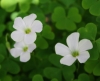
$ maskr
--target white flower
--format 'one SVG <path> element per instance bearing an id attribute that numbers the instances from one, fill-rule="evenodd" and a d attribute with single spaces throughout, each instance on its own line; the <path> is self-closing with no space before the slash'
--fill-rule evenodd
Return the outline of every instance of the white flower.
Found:
<path id="1" fill-rule="evenodd" d="M 36 47 L 37 46 L 33 43 L 34 44 L 30 44 L 28 45 L 22 42 L 18 43 L 16 43 L 14 44 L 14 48 L 11 49 L 10 52 L 13 57 L 16 58 L 20 56 L 20 61 L 23 62 L 28 62 L 26 61 L 30 60 L 30 54 Z"/>
<path id="2" fill-rule="evenodd" d="M 42 30 L 42 24 L 39 20 L 35 20 L 37 16 L 35 14 L 31 14 L 31 15 L 24 17 L 23 19 L 20 17 L 15 18 L 14 24 L 13 27 L 17 30 L 11 33 L 11 37 L 15 42 L 19 42 L 23 41 L 27 44 L 29 44 L 33 43 L 36 39 L 36 37 L 37 37 L 35 32 L 41 32 Z"/>
<path id="3" fill-rule="evenodd" d="M 73 64 L 76 60 L 77 58 L 79 62 L 82 63 L 86 62 L 89 58 L 90 56 L 89 52 L 87 50 L 94 48 L 93 47 L 91 41 L 87 39 L 82 39 L 79 43 L 79 33 L 75 32 L 76 33 L 72 33 L 71 36 L 70 34 L 66 40 L 68 47 L 63 44 L 59 43 L 56 44 L 55 47 L 56 54 L 63 56 L 63 57 L 60 61 L 61 64 L 68 65 L 69 66 Z"/>

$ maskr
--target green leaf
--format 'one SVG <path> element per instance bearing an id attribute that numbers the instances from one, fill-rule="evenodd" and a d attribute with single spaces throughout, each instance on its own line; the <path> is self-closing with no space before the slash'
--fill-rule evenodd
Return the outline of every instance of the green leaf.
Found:
<path id="1" fill-rule="evenodd" d="M 94 69 L 98 62 L 97 60 L 88 60 L 85 64 L 84 68 L 86 72 L 91 73 L 92 73 Z"/>
<path id="2" fill-rule="evenodd" d="M 19 15 L 19 12 L 14 12 L 12 13 L 10 18 L 13 20 Z"/>
<path id="3" fill-rule="evenodd" d="M 90 81 L 90 79 L 88 75 L 84 73 L 80 74 L 78 77 L 78 81 Z"/>
<path id="4" fill-rule="evenodd" d="M 76 1 L 74 0 L 59 0 L 67 7 L 68 7 L 74 3 Z"/>
<path id="5" fill-rule="evenodd" d="M 0 49 L 1 47 L 0 51 L 0 55 L 1 54 L 4 56 L 8 55 L 7 54 L 6 46 L 4 44 L 0 44 Z"/>
<path id="6" fill-rule="evenodd" d="M 96 40 L 96 44 L 98 48 L 99 54 L 100 52 L 100 38 Z"/>
<path id="7" fill-rule="evenodd" d="M 32 81 L 44 81 L 43 78 L 40 74 L 37 74 L 33 76 Z"/>
<path id="8" fill-rule="evenodd" d="M 93 50 L 88 51 L 90 52 L 90 58 L 88 59 L 93 60 L 97 60 L 99 57 L 99 53 L 98 48 L 95 42 L 92 49 Z"/>
<path id="9" fill-rule="evenodd" d="M 44 49 L 48 48 L 48 43 L 43 37 L 39 36 L 36 41 L 37 48 L 38 47 L 42 49 Z"/>
<path id="10" fill-rule="evenodd" d="M 61 72 L 61 70 L 57 68 L 51 67 L 46 67 L 43 72 L 46 78 L 47 77 L 49 79 L 57 78 L 59 81 L 62 81 Z"/>
<path id="11" fill-rule="evenodd" d="M 7 75 L 0 80 L 4 81 L 13 81 L 11 76 L 9 75 Z"/>
<path id="12" fill-rule="evenodd" d="M 79 11 L 78 8 L 74 7 L 71 7 L 68 12 L 68 18 L 73 21 L 77 23 L 81 22 L 82 18 L 80 14 L 79 15 Z"/>
<path id="13" fill-rule="evenodd" d="M 0 24 L 0 38 L 2 36 L 4 31 L 6 27 L 4 24 Z"/>
<path id="14" fill-rule="evenodd" d="M 24 13 L 28 11 L 30 7 L 30 3 L 26 2 L 28 3 L 24 2 L 26 3 L 19 3 L 19 7 L 21 12 L 25 12 Z"/>
<path id="15" fill-rule="evenodd" d="M 56 7 L 54 10 L 53 15 L 52 13 L 52 17 L 51 17 L 53 22 L 56 22 L 64 20 L 66 16 L 65 11 L 63 7 Z"/>
<path id="16" fill-rule="evenodd" d="M 15 62 L 11 60 L 7 60 L 3 63 L 2 67 L 6 69 L 5 70 L 13 74 L 16 74 L 20 72 L 20 68 L 18 64 Z"/>
<path id="17" fill-rule="evenodd" d="M 84 9 L 88 9 L 97 1 L 95 0 L 82 0 L 82 6 Z"/>
<path id="18" fill-rule="evenodd" d="M 62 68 L 63 75 L 66 81 L 69 80 L 67 81 L 72 81 L 74 78 L 74 73 L 76 69 L 75 65 L 71 65 L 73 66 L 66 66 Z"/>
<path id="19" fill-rule="evenodd" d="M 50 40 L 53 40 L 55 36 L 55 35 L 52 31 L 51 27 L 48 25 L 46 25 L 43 27 L 42 36 Z"/>
<path id="20" fill-rule="evenodd" d="M 55 79 L 50 80 L 53 81 L 58 81 L 58 80 L 54 78 Z"/>
<path id="21" fill-rule="evenodd" d="M 36 5 L 40 4 L 39 3 L 39 0 L 32 0 L 32 3 Z"/>
<path id="22" fill-rule="evenodd" d="M 1 65 L 0 68 L 1 66 L 0 71 L 0 79 L 4 77 L 5 75 L 6 77 L 7 72 Z"/>
<path id="23" fill-rule="evenodd" d="M 59 56 L 55 54 L 51 54 L 49 57 L 49 61 L 54 65 L 57 67 L 61 68 L 62 67 L 62 63 L 61 65 L 60 62 L 61 56 Z"/>
<path id="24" fill-rule="evenodd" d="M 76 28 L 76 24 L 72 21 L 67 18 L 65 19 L 63 19 L 63 20 L 56 23 L 56 27 L 61 30 L 63 30 L 74 31 Z"/>
<path id="25" fill-rule="evenodd" d="M 5 10 L 0 8 L 0 23 L 4 23 L 6 19 L 7 13 Z"/>
<path id="26" fill-rule="evenodd" d="M 7 27 L 9 31 L 14 31 L 13 24 L 12 20 L 11 22 L 9 22 L 7 23 Z"/>
<path id="27" fill-rule="evenodd" d="M 4 59 L 5 57 L 1 54 L 0 55 L 0 64 Z"/>
<path id="28" fill-rule="evenodd" d="M 98 1 L 94 3 L 95 4 L 91 6 L 89 10 L 89 11 L 92 15 L 99 16 L 100 16 L 100 1 Z M 95 1 L 96 1 L 97 0 L 95 0 Z M 90 1 L 90 3 L 91 3 L 91 2 Z"/>
<path id="29" fill-rule="evenodd" d="M 17 1 L 17 0 L 12 1 L 14 0 L 1 0 L 1 7 L 7 11 L 10 12 L 14 11 L 16 7 Z"/>
<path id="30" fill-rule="evenodd" d="M 39 20 L 44 24 L 45 24 L 45 19 L 46 19 L 45 15 L 41 12 L 42 13 L 36 13 L 37 17 L 36 19 Z"/>
<path id="31" fill-rule="evenodd" d="M 85 25 L 87 26 L 79 28 L 78 31 L 80 34 L 80 38 L 84 38 L 92 40 L 96 40 L 95 39 L 97 32 L 97 28 L 95 24 L 93 23 L 89 23 L 87 24 Z"/>
<path id="32" fill-rule="evenodd" d="M 23 65 L 22 71 L 23 70 L 25 72 L 27 72 L 31 70 L 35 67 L 35 63 L 32 61 L 34 60 L 31 60 L 29 61 Z M 31 58 L 32 59 L 32 55 Z M 33 59 L 34 59 L 34 58 L 33 57 Z"/>
<path id="33" fill-rule="evenodd" d="M 97 76 L 100 76 L 100 63 L 98 61 L 98 63 L 93 70 L 93 74 Z"/>
<path id="34" fill-rule="evenodd" d="M 97 18 L 96 16 L 96 21 L 100 23 L 100 16 L 98 16 Z"/>

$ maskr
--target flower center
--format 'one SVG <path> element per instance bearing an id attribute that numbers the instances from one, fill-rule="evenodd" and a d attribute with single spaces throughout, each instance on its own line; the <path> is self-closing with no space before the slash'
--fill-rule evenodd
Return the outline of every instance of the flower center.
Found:
<path id="1" fill-rule="evenodd" d="M 74 57 L 80 56 L 79 55 L 78 51 L 74 51 L 72 54 L 73 58 Z"/>
<path id="2" fill-rule="evenodd" d="M 28 47 L 23 47 L 23 51 L 26 52 L 28 49 Z"/>
<path id="3" fill-rule="evenodd" d="M 26 30 L 25 28 L 25 33 L 28 34 L 32 31 L 28 28 Z"/>

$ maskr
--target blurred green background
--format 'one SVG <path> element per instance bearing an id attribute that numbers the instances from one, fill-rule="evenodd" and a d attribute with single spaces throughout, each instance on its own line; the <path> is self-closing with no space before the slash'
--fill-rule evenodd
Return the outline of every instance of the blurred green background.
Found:
<path id="1" fill-rule="evenodd" d="M 100 81 L 100 0 L 0 0 L 0 81 Z M 23 63 L 19 61 L 19 58 L 13 58 L 9 52 L 9 49 L 13 47 L 14 42 L 11 38 L 10 35 L 12 31 L 14 31 L 13 27 L 14 19 L 19 16 L 24 17 L 30 14 L 34 12 L 37 16 L 37 20 L 40 20 L 43 24 L 43 30 L 41 33 L 37 34 L 38 36 L 36 42 L 37 47 L 31 55 L 31 58 L 29 62 Z M 76 61 L 72 66 L 68 66 L 62 65 L 60 64 L 60 60 L 61 56 L 56 55 L 55 52 L 54 47 L 56 43 L 60 42 L 64 44 L 66 44 L 66 39 L 68 35 L 72 33 L 73 32 L 79 32 L 80 34 L 80 39 L 86 38 L 92 41 L 94 48 L 88 52 L 90 52 L 90 56 L 89 60 L 85 63 L 80 65 L 78 61 Z"/>

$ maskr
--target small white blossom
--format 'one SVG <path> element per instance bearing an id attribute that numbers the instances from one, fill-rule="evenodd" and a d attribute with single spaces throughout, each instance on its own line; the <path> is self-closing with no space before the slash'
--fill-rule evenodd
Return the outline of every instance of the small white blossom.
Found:
<path id="1" fill-rule="evenodd" d="M 89 58 L 90 56 L 89 52 L 87 50 L 94 48 L 93 47 L 91 41 L 87 39 L 81 39 L 83 40 L 79 41 L 79 33 L 77 32 L 75 32 L 71 34 L 71 36 L 70 34 L 66 40 L 68 47 L 66 45 L 59 43 L 56 44 L 55 47 L 56 54 L 63 56 L 63 57 L 60 61 L 61 64 L 68 65 L 69 66 L 73 64 L 76 60 L 77 58 L 79 62 L 82 63 L 86 62 Z"/>
<path id="2" fill-rule="evenodd" d="M 16 58 L 20 56 L 20 61 L 22 62 L 26 62 L 30 60 L 30 54 L 36 47 L 37 46 L 33 43 L 34 44 L 30 44 L 28 45 L 22 42 L 18 43 L 16 43 L 14 44 L 14 48 L 10 49 L 10 52 L 13 57 Z"/>
<path id="3" fill-rule="evenodd" d="M 30 14 L 30 15 L 23 18 L 23 19 L 20 17 L 15 18 L 14 25 L 13 26 L 16 30 L 11 33 L 11 37 L 15 42 L 19 42 L 23 41 L 27 44 L 31 44 L 35 41 L 37 36 L 36 33 L 37 32 L 41 32 L 42 30 L 42 24 L 39 20 L 35 20 L 37 16 L 34 14 Z"/>

